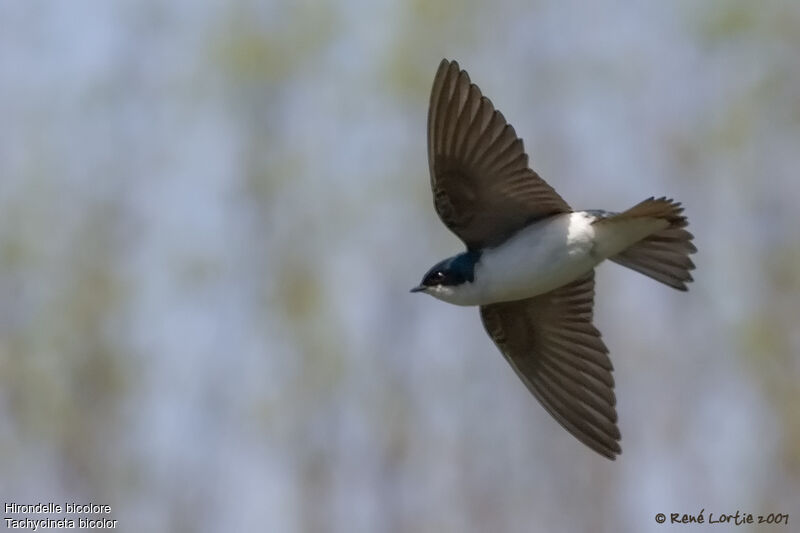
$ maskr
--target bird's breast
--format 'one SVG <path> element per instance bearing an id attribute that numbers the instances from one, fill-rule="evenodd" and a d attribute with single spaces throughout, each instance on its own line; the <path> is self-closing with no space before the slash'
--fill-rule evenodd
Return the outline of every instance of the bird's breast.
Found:
<path id="1" fill-rule="evenodd" d="M 499 246 L 485 250 L 476 266 L 475 282 L 483 304 L 527 298 L 548 292 L 572 281 L 593 268 L 602 258 L 592 253 L 595 243 L 595 230 L 591 223 L 592 218 L 583 213 L 569 213 L 548 218 L 525 227 Z"/>

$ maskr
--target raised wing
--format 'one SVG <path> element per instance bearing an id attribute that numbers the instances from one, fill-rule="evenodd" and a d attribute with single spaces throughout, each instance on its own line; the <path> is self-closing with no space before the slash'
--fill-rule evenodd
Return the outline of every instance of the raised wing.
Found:
<path id="1" fill-rule="evenodd" d="M 571 212 L 570 207 L 550 186 L 528 167 L 528 157 L 524 150 L 523 143 L 503 116 L 470 80 L 466 71 L 461 70 L 457 62 L 444 59 L 441 63 L 434 80 L 428 114 L 428 139 L 429 161 L 435 208 L 443 222 L 472 250 L 496 245 L 530 222 L 558 213 Z"/>
<path id="2" fill-rule="evenodd" d="M 585 276 L 549 293 L 524 300 L 491 304 L 480 308 L 482 320 L 487 331 L 505 357 L 528 388 L 550 414 L 569 432 L 593 450 L 613 460 L 621 451 L 612 373 L 613 368 L 599 331 L 592 325 L 594 288 L 594 271 Z"/>

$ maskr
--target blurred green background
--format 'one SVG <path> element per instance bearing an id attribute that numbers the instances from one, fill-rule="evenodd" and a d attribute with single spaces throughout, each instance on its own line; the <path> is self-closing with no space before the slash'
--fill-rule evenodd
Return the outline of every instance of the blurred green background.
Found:
<path id="1" fill-rule="evenodd" d="M 800 181 L 800 2 L 563 2 L 521 1 L 161 2 L 147 0 L 112 2 L 0 2 L 0 501 L 22 503 L 74 501 L 110 504 L 121 531 L 441 532 L 446 531 L 661 531 L 655 513 L 790 513 L 790 525 L 800 520 Z M 623 456 L 611 463 L 583 447 L 556 424 L 533 399 L 484 333 L 477 312 L 407 293 L 433 263 L 462 249 L 432 210 L 425 136 L 427 97 L 440 58 L 456 58 L 522 135 L 533 166 L 576 208 L 624 209 L 652 194 L 683 200 L 698 245 L 696 281 L 686 295 L 612 264 L 598 269 L 596 320 L 615 362 Z"/>

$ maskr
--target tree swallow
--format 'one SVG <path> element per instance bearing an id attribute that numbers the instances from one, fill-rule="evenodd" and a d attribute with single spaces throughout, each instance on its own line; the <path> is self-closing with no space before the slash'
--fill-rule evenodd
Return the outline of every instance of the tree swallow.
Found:
<path id="1" fill-rule="evenodd" d="M 681 204 L 666 198 L 649 198 L 621 213 L 600 210 L 574 211 L 528 164 L 528 157 L 514 129 L 455 61 L 442 60 L 434 79 L 428 114 L 428 154 L 435 210 L 446 226 L 464 242 L 467 251 L 434 265 L 411 292 L 423 292 L 455 305 L 479 306 L 484 328 L 525 385 L 546 409 L 568 432 L 592 449 L 611 460 L 621 453 L 612 367 L 606 347 L 593 323 L 594 267 L 607 258 L 684 292 L 694 265 L 688 255 L 696 251 Z"/>

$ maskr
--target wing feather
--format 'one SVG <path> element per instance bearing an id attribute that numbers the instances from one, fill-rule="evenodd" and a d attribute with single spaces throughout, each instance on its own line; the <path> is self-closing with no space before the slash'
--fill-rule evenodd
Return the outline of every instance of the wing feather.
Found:
<path id="1" fill-rule="evenodd" d="M 611 459 L 621 452 L 612 372 L 613 368 L 599 331 L 592 325 L 594 288 L 594 274 L 591 270 L 587 275 L 565 286 L 540 296 L 518 301 L 497 303 L 481 307 L 481 315 L 485 328 L 521 379 L 549 413 L 568 431 L 593 450 Z"/>
<path id="2" fill-rule="evenodd" d="M 555 214 L 571 211 L 569 205 L 529 167 L 522 140 L 518 138 L 514 129 L 504 117 L 470 80 L 468 74 L 454 61 L 443 60 L 434 79 L 428 115 L 428 154 L 435 208 L 443 222 L 473 250 L 498 244 L 514 232 L 533 221 Z"/>

